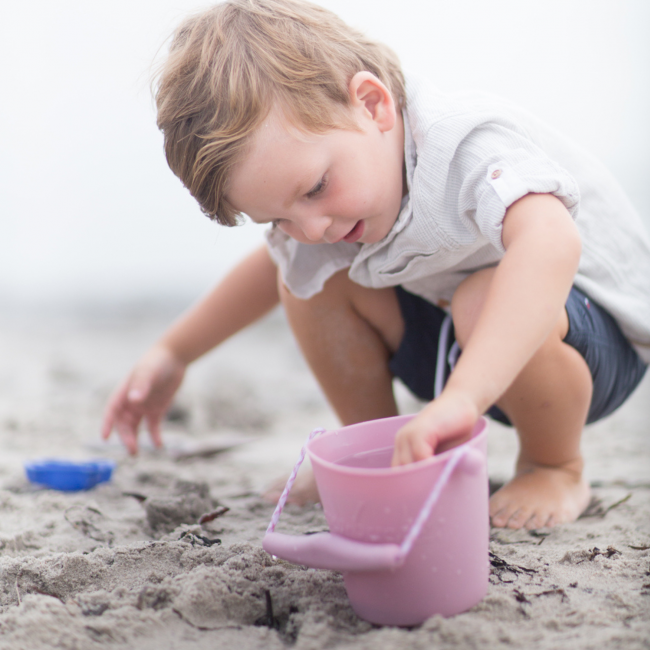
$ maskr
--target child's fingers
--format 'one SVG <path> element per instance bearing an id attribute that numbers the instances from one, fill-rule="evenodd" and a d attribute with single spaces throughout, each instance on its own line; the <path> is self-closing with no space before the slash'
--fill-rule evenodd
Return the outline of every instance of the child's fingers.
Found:
<path id="1" fill-rule="evenodd" d="M 102 439 L 108 439 L 112 431 L 116 426 L 117 422 L 129 408 L 129 403 L 137 404 L 142 402 L 146 398 L 148 391 L 148 387 L 144 381 L 135 381 L 130 377 L 121 384 L 111 397 L 105 410 L 101 433 Z"/>
<path id="2" fill-rule="evenodd" d="M 137 431 L 134 431 L 131 426 L 123 423 L 117 424 L 117 431 L 120 438 L 130 455 L 136 455 L 138 450 L 137 441 Z"/>
<path id="3" fill-rule="evenodd" d="M 162 419 L 160 414 L 156 414 L 147 417 L 147 423 L 150 435 L 150 436 L 156 448 L 162 448 L 163 444 L 161 432 L 161 419 Z"/>
<path id="4" fill-rule="evenodd" d="M 397 434 L 392 462 L 392 466 L 398 466 L 425 459 L 430 457 L 434 452 L 434 447 L 417 430 L 403 429 Z"/>
<path id="5" fill-rule="evenodd" d="M 410 448 L 407 446 L 398 449 L 396 446 L 391 463 L 391 467 L 396 467 L 408 464 L 414 461 Z"/>
<path id="6" fill-rule="evenodd" d="M 136 455 L 138 450 L 137 439 L 139 426 L 143 415 L 132 411 L 128 411 L 121 414 L 116 423 L 116 429 L 121 440 L 131 455 Z"/>
<path id="7" fill-rule="evenodd" d="M 115 416 L 114 409 L 109 407 L 105 412 L 101 429 L 101 438 L 106 441 L 109 438 L 114 426 Z"/>
<path id="8" fill-rule="evenodd" d="M 118 418 L 118 414 L 125 400 L 125 396 L 127 384 L 123 384 L 110 398 L 105 410 L 101 430 L 101 437 L 105 440 L 109 438 Z"/>
<path id="9" fill-rule="evenodd" d="M 400 448 L 399 450 L 397 446 L 395 446 L 393 454 L 391 461 L 391 467 L 396 467 L 401 465 L 404 464 L 403 459 L 403 458 Z"/>
<path id="10" fill-rule="evenodd" d="M 434 448 L 425 441 L 421 440 L 416 440 L 412 445 L 412 453 L 413 461 L 418 461 L 426 459 L 430 457 L 434 454 Z"/>

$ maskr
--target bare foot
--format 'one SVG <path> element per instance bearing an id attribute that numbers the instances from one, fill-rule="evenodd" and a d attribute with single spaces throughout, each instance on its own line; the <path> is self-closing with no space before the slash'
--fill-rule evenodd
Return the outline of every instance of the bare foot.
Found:
<path id="1" fill-rule="evenodd" d="M 302 506 L 311 503 L 316 503 L 321 502 L 313 472 L 309 469 L 300 472 L 290 491 L 287 503 L 292 503 Z M 273 482 L 269 488 L 262 494 L 262 498 L 267 501 L 274 504 L 278 502 L 287 483 L 288 475 Z"/>
<path id="2" fill-rule="evenodd" d="M 549 467 L 530 464 L 520 464 L 516 476 L 490 498 L 490 517 L 493 526 L 517 529 L 524 527 L 530 530 L 575 521 L 588 505 L 590 498 L 590 488 L 581 475 L 582 461 L 578 460 L 561 467 Z"/>

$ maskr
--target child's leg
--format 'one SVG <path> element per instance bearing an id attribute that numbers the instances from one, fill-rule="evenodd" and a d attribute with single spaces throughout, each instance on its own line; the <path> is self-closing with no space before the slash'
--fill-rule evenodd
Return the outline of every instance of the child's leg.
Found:
<path id="1" fill-rule="evenodd" d="M 394 289 L 368 289 L 349 281 L 346 268 L 330 278 L 321 292 L 307 301 L 293 297 L 281 283 L 280 294 L 291 327 L 305 357 L 328 400 L 343 425 L 396 415 L 397 411 L 392 388 L 392 377 L 388 365 L 391 355 L 397 350 L 403 334 L 403 321 Z"/>
<path id="2" fill-rule="evenodd" d="M 305 357 L 333 409 L 344 426 L 362 421 L 398 415 L 392 388 L 392 376 L 388 368 L 389 359 L 398 347 L 403 335 L 404 325 L 398 301 L 394 289 L 367 289 L 349 280 L 346 269 L 329 278 L 322 291 L 310 299 L 302 300 L 295 297 L 280 283 L 280 296 L 290 324 Z M 319 500 L 312 475 L 305 475 L 292 489 L 291 500 L 299 504 Z M 284 485 L 279 483 L 270 488 L 265 497 L 270 500 L 277 499 Z"/>
<path id="3" fill-rule="evenodd" d="M 554 330 L 497 404 L 516 428 L 521 443 L 515 478 L 491 497 L 490 512 L 493 525 L 514 528 L 537 528 L 575 520 L 589 503 L 589 487 L 582 477 L 583 462 L 580 452 L 580 438 L 588 414 L 592 391 L 591 373 L 585 361 L 575 349 L 563 342 L 568 330 L 568 318 L 564 310 Z M 493 272 L 489 269 L 472 275 L 458 288 L 452 304 L 452 313 L 458 342 L 461 348 L 468 339 L 480 312 Z"/>

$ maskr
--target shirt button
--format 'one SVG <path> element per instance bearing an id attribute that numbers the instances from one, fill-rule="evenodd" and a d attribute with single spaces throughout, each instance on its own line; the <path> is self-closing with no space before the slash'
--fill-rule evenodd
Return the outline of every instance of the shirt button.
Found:
<path id="1" fill-rule="evenodd" d="M 502 173 L 502 170 L 498 169 L 492 172 L 491 177 L 492 179 L 496 179 L 500 177 Z"/>

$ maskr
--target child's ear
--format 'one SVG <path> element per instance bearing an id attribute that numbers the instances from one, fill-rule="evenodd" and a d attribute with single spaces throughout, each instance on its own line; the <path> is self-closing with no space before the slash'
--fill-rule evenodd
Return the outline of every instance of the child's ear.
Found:
<path id="1" fill-rule="evenodd" d="M 366 71 L 362 71 L 355 74 L 349 83 L 349 92 L 353 110 L 359 112 L 366 118 L 372 119 L 382 132 L 390 131 L 396 123 L 396 109 L 394 100 L 390 91 L 375 75 Z"/>

